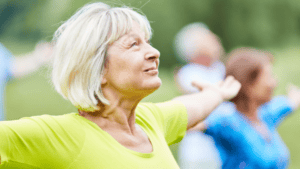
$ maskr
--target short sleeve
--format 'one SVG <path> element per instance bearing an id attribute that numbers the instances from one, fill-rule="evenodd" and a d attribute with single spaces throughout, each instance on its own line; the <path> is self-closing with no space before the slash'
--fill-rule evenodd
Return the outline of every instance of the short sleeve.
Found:
<path id="1" fill-rule="evenodd" d="M 6 121 L 0 122 L 0 147 L 1 163 L 0 167 L 1 169 L 2 165 L 9 166 L 18 166 L 18 162 L 21 165 L 25 164 L 21 162 L 27 161 L 26 160 L 26 156 L 30 156 L 31 152 L 32 152 L 33 142 L 29 141 L 33 138 L 35 138 L 43 136 L 43 132 L 42 132 L 37 124 L 33 123 L 32 123 L 28 120 L 22 119 L 24 120 Z"/>
<path id="2" fill-rule="evenodd" d="M 286 96 L 279 96 L 272 99 L 272 100 L 264 105 L 260 108 L 261 110 L 263 119 L 270 125 L 275 127 L 279 125 L 282 120 L 293 111 L 292 105 Z"/>
<path id="3" fill-rule="evenodd" d="M 234 113 L 236 112 L 236 108 L 233 102 L 224 102 L 218 106 L 210 115 L 206 118 L 205 123 L 207 127 L 205 134 L 211 135 L 214 139 L 219 138 L 217 139 L 231 138 L 230 134 L 232 134 L 236 129 L 238 124 L 237 120 L 234 120 Z"/>
<path id="4" fill-rule="evenodd" d="M 18 146 L 19 145 L 15 145 L 16 141 L 18 141 L 17 137 L 17 133 L 13 133 L 12 131 L 14 131 L 7 126 L 2 124 L 1 125 L 2 121 L 0 124 L 0 169 L 13 169 L 17 168 L 28 169 L 38 169 L 38 167 L 31 165 L 23 163 L 18 162 L 17 160 L 13 160 L 12 157 L 15 156 L 21 159 L 23 159 L 22 155 Z M 21 146 L 26 147 L 27 145 L 25 144 L 24 146 L 24 144 Z M 20 141 L 23 139 L 19 138 L 19 142 Z M 15 139 L 12 138 L 15 137 Z"/>
<path id="5" fill-rule="evenodd" d="M 226 126 L 224 122 L 222 125 L 222 118 L 220 114 L 216 115 L 217 114 L 212 114 L 205 120 L 205 124 L 207 128 L 206 127 L 205 134 L 207 134 L 213 137 L 216 136 L 221 136 L 222 134 L 222 133 L 221 131 L 221 135 L 219 135 L 220 130 L 221 130 Z M 220 113 L 219 111 L 218 113 Z"/>
<path id="6" fill-rule="evenodd" d="M 211 120 L 209 124 L 205 133 L 213 138 L 216 144 L 220 154 L 220 156 L 223 162 L 227 160 L 230 156 L 235 156 L 236 161 L 237 160 L 243 156 L 244 156 L 245 151 L 244 153 L 243 148 L 244 144 L 242 144 L 241 140 L 244 136 L 241 131 L 245 128 L 245 127 L 242 122 L 237 119 L 234 114 L 230 115 L 222 115 L 218 116 Z"/>
<path id="7" fill-rule="evenodd" d="M 14 57 L 13 59 L 11 52 L 0 43 L 0 79 L 3 80 L 7 81 L 8 79 L 12 77 L 12 65 Z"/>
<path id="8" fill-rule="evenodd" d="M 236 133 L 234 128 L 228 120 L 223 117 L 219 116 L 209 120 L 209 122 L 207 128 L 205 131 L 205 133 L 213 138 L 216 144 L 221 157 L 222 161 L 225 161 L 227 157 L 227 151 L 236 152 L 236 148 L 235 135 L 234 133 Z"/>
<path id="9" fill-rule="evenodd" d="M 155 112 L 154 113 L 155 118 L 161 127 L 164 133 L 165 138 L 169 146 L 170 145 L 180 141 L 184 136 L 186 132 L 187 128 L 188 119 L 187 115 L 187 111 L 184 105 L 179 101 L 167 101 L 169 102 L 159 103 L 155 104 L 156 108 L 157 108 Z"/>
<path id="10" fill-rule="evenodd" d="M 19 120 L 9 121 L 4 121 L 0 122 L 0 148 L 1 160 L 0 169 L 9 167 L 22 168 L 66 168 L 79 153 L 84 137 L 82 130 L 77 123 L 77 122 L 68 116 L 55 116 L 43 115 L 27 118 L 23 118 Z"/>

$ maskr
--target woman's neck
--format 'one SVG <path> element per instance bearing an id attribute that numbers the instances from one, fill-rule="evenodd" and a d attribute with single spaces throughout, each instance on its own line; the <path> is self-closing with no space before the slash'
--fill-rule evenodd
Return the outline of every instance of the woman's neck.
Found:
<path id="1" fill-rule="evenodd" d="M 98 114 L 95 116 L 90 114 L 86 112 L 81 113 L 82 116 L 95 123 L 102 129 L 105 130 L 113 131 L 118 132 L 116 131 L 121 131 L 125 132 L 129 134 L 133 134 L 136 132 L 135 121 L 135 110 L 138 104 L 142 99 L 143 98 L 137 97 L 127 97 L 117 93 L 111 92 L 104 92 L 104 94 L 105 98 L 109 100 L 110 105 L 104 105 L 98 112 L 92 113 L 94 114 Z"/>
<path id="2" fill-rule="evenodd" d="M 255 122 L 260 122 L 259 118 L 258 117 L 258 113 L 257 111 L 260 105 L 256 102 L 254 101 L 250 101 L 245 104 L 247 105 L 236 104 L 237 110 L 242 113 L 252 122 L 257 123 Z"/>

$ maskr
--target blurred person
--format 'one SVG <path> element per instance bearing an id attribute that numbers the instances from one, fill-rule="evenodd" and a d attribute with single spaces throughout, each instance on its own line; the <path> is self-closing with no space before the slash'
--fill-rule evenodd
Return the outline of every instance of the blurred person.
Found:
<path id="1" fill-rule="evenodd" d="M 74 169 L 91 168 L 111 168 L 115 169 L 134 168 L 151 168 L 172 169 L 179 168 L 168 146 L 173 143 L 178 142 L 184 135 L 186 131 L 201 121 L 218 105 L 225 100 L 233 98 L 238 92 L 241 84 L 232 77 L 228 77 L 224 82 L 214 85 L 194 82 L 195 86 L 202 91 L 194 94 L 177 97 L 170 101 L 162 103 L 138 103 L 145 97 L 159 88 L 162 80 L 158 77 L 158 69 L 160 53 L 150 45 L 151 31 L 150 23 L 145 16 L 132 10 L 128 7 L 112 7 L 100 2 L 86 5 L 59 27 L 55 34 L 54 60 L 53 64 L 52 81 L 57 91 L 77 108 L 79 112 L 56 116 L 44 115 L 12 121 L 0 122 L 0 149 L 1 161 L 0 168 L 12 167 L 19 168 L 70 168 Z"/>
<path id="2" fill-rule="evenodd" d="M 176 75 L 176 81 L 179 87 L 183 93 L 189 93 L 198 92 L 198 89 L 196 87 L 192 86 L 191 82 L 195 80 L 203 82 L 216 83 L 225 79 L 225 66 L 220 60 L 224 54 L 224 50 L 221 43 L 220 39 L 212 32 L 208 28 L 205 24 L 196 22 L 198 23 L 193 23 L 186 26 L 179 31 L 175 37 L 174 42 L 174 48 L 177 56 L 183 60 L 184 60 L 188 63 L 186 65 L 179 69 Z"/>
<path id="3" fill-rule="evenodd" d="M 50 44 L 48 43 L 40 43 L 36 45 L 35 50 L 31 52 L 17 57 L 13 57 L 13 56 L 9 50 L 0 43 L 0 121 L 5 120 L 4 101 L 5 89 L 6 83 L 9 79 L 14 78 L 20 78 L 25 76 L 36 71 L 42 66 L 50 61 L 51 56 L 52 52 L 52 48 Z"/>
<path id="4" fill-rule="evenodd" d="M 198 89 L 192 85 L 192 81 L 197 80 L 195 81 L 214 84 L 225 79 L 225 66 L 220 60 L 224 53 L 224 51 L 220 39 L 212 32 L 208 28 L 204 23 L 193 23 L 182 28 L 176 36 L 174 42 L 174 47 L 178 57 L 180 57 L 188 63 L 177 72 L 175 79 L 181 91 L 186 94 L 196 92 L 198 92 Z M 212 169 L 221 168 L 221 161 L 220 156 L 215 146 L 212 138 L 198 131 L 193 131 L 189 132 L 180 144 L 178 152 L 178 159 L 180 168 L 185 169 L 191 168 Z"/>
<path id="5" fill-rule="evenodd" d="M 277 84 L 277 82 L 273 75 L 272 66 L 273 55 L 268 52 L 250 48 L 240 48 L 232 51 L 229 56 L 226 66 L 226 76 L 234 76 L 237 80 L 241 82 L 242 86 L 237 96 L 232 99 L 230 104 L 233 108 L 231 112 L 224 112 L 222 105 L 214 111 L 219 112 L 217 116 L 211 116 L 204 122 L 207 128 L 205 133 L 212 136 L 220 153 L 223 165 L 222 166 L 223 169 L 238 169 L 242 168 L 257 169 L 283 169 L 288 168 L 289 154 L 288 149 L 277 132 L 277 128 L 284 118 L 299 107 L 300 101 L 300 89 L 292 84 L 287 91 L 287 96 L 279 96 L 272 98 L 273 92 Z"/>

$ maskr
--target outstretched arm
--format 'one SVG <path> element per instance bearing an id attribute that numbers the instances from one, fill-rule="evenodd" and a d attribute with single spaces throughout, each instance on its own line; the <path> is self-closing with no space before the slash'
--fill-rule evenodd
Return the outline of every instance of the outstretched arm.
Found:
<path id="1" fill-rule="evenodd" d="M 292 84 L 290 84 L 287 89 L 287 96 L 292 105 L 293 109 L 294 110 L 298 109 L 300 105 L 300 88 Z"/>
<path id="2" fill-rule="evenodd" d="M 34 51 L 24 55 L 15 58 L 11 69 L 12 73 L 15 78 L 19 78 L 31 73 L 39 69 L 40 67 L 49 62 L 52 54 L 52 45 L 49 43 L 41 43 L 36 46 Z"/>
<path id="3" fill-rule="evenodd" d="M 229 76 L 223 81 L 217 84 L 209 84 L 205 83 L 193 82 L 193 85 L 202 91 L 194 94 L 185 95 L 174 98 L 174 99 L 182 102 L 185 106 L 187 110 L 188 118 L 188 124 L 187 129 L 189 129 L 193 127 L 197 124 L 205 119 L 219 104 L 236 96 L 240 89 L 241 85 L 240 83 L 231 76 Z"/>
<path id="4" fill-rule="evenodd" d="M 188 130 L 190 131 L 200 131 L 204 132 L 207 128 L 207 124 L 203 121 L 197 124 L 193 127 Z"/>

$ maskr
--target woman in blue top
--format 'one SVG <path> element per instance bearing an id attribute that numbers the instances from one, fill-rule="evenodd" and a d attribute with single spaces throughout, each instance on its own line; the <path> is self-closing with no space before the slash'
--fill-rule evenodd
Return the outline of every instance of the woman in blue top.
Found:
<path id="1" fill-rule="evenodd" d="M 289 151 L 277 132 L 277 127 L 284 117 L 285 117 L 294 110 L 298 108 L 300 101 L 300 89 L 292 85 L 289 89 L 287 97 L 283 96 L 279 97 L 271 98 L 273 91 L 276 86 L 276 81 L 272 73 L 272 64 L 271 66 L 272 56 L 270 53 L 248 48 L 239 48 L 230 53 L 226 68 L 226 74 L 234 76 L 237 80 L 241 82 L 242 86 L 240 91 L 236 97 L 232 99 L 232 109 L 226 109 L 230 112 L 219 112 L 223 110 L 222 105 L 207 119 L 205 123 L 207 127 L 206 134 L 211 135 L 214 139 L 217 148 L 218 148 L 223 163 L 222 168 L 227 169 L 239 169 L 243 168 L 252 169 L 284 169 L 288 167 L 289 155 Z"/>

